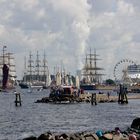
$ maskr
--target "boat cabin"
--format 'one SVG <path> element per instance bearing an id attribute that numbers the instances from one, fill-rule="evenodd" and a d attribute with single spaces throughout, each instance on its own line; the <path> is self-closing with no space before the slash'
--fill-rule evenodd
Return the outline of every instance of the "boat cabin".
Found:
<path id="1" fill-rule="evenodd" d="M 54 87 L 51 91 L 49 98 L 51 101 L 55 103 L 57 102 L 61 103 L 60 102 L 62 103 L 64 101 L 65 102 L 69 101 L 67 102 L 74 102 L 77 98 L 79 94 L 78 93 L 78 89 L 73 87 L 74 86 L 70 86 L 62 85 L 58 87 Z"/>
<path id="2" fill-rule="evenodd" d="M 73 87 L 71 86 L 63 86 L 61 87 L 63 91 L 62 94 L 72 95 L 74 91 Z"/>

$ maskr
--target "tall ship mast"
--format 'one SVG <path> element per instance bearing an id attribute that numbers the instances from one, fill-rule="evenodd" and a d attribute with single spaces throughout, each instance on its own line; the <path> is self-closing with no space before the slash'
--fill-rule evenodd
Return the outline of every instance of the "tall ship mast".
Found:
<path id="1" fill-rule="evenodd" d="M 9 87 L 14 87 L 15 82 L 16 78 L 16 73 L 15 66 L 14 62 L 15 64 L 15 59 L 13 55 L 13 53 L 7 53 L 6 55 L 8 63 L 7 61 L 7 64 L 9 68 L 9 75 L 8 82 L 9 86 L 8 84 Z"/>
<path id="2" fill-rule="evenodd" d="M 24 58 L 24 73 L 22 81 L 19 83 L 19 86 L 24 89 L 29 88 L 31 87 L 34 77 L 33 73 L 34 75 L 34 62 L 32 58 L 33 56 L 31 52 L 29 54 L 29 58 L 27 61 L 25 56 Z"/>
<path id="3" fill-rule="evenodd" d="M 102 60 L 97 58 L 99 55 L 96 54 L 96 50 L 95 49 L 93 54 L 91 51 L 91 47 L 90 50 L 89 54 L 86 54 L 85 63 L 85 64 L 82 70 L 82 80 L 80 85 L 80 89 L 81 88 L 85 90 L 92 90 L 96 89 L 96 85 L 99 84 L 100 84 L 101 80 L 101 78 L 103 74 L 98 71 L 100 71 L 104 69 L 97 66 L 97 61 L 100 60 Z"/>
<path id="4" fill-rule="evenodd" d="M 4 65 L 6 65 L 8 69 L 8 77 L 5 87 L 6 88 L 10 89 L 11 88 L 15 88 L 16 76 L 16 74 L 15 61 L 14 54 L 6 51 L 7 47 L 8 46 L 3 46 L 2 55 L 0 57 L 0 82 L 2 86 L 3 77 L 4 73 L 2 71 Z"/>
<path id="5" fill-rule="evenodd" d="M 33 56 L 30 51 L 28 63 L 28 68 L 27 66 L 28 71 L 26 73 L 26 59 L 25 62 L 25 70 L 23 80 L 21 84 L 20 82 L 20 87 L 23 88 L 28 88 L 30 87 L 39 88 L 43 87 L 44 88 L 48 87 L 50 84 L 50 79 L 49 70 L 46 58 L 45 51 L 44 54 L 43 58 L 44 59 L 40 60 L 39 53 L 37 50 L 36 60 L 34 62 L 33 57 Z"/>
<path id="6" fill-rule="evenodd" d="M 35 73 L 36 77 L 36 81 L 40 81 L 40 77 L 41 73 L 40 74 L 41 63 L 40 65 L 41 62 L 39 58 L 39 54 L 37 50 L 37 53 L 36 64 L 35 69 L 36 67 Z"/>
<path id="7" fill-rule="evenodd" d="M 28 63 L 28 67 L 29 79 L 29 83 L 31 84 L 33 80 L 33 72 L 34 64 L 33 66 L 34 62 L 32 59 L 32 55 L 30 51 Z"/>
<path id="8" fill-rule="evenodd" d="M 24 58 L 24 69 L 23 82 L 26 83 L 27 81 L 27 76 L 26 78 L 27 73 L 26 60 L 26 55 Z"/>
<path id="9" fill-rule="evenodd" d="M 44 51 L 43 62 L 43 69 L 42 73 L 43 71 L 42 76 L 42 80 L 44 83 L 44 87 L 46 87 L 50 85 L 51 79 L 50 81 L 50 76 L 48 64 L 46 57 L 46 55 Z"/>

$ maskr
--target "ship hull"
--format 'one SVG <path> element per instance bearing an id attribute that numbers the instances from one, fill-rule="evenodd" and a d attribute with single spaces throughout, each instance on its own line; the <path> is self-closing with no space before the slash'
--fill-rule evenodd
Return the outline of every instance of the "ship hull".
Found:
<path id="1" fill-rule="evenodd" d="M 83 84 L 85 85 L 80 85 L 80 89 L 87 90 L 96 90 L 96 86 L 94 85 L 89 85 Z"/>
<path id="2" fill-rule="evenodd" d="M 29 87 L 30 86 L 25 83 L 19 83 L 19 85 L 21 88 L 22 89 L 28 89 Z"/>

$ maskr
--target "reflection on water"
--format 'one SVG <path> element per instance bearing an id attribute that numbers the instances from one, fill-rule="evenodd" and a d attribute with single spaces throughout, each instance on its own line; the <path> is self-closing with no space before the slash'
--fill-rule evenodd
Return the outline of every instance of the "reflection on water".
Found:
<path id="1" fill-rule="evenodd" d="M 15 99 L 15 94 L 11 93 L 1 93 L 0 96 L 0 140 L 4 139 L 13 140 L 21 139 L 30 135 L 34 135 L 39 136 L 40 134 L 49 130 L 55 132 L 63 132 L 86 131 L 95 131 L 99 129 L 106 130 L 114 129 L 114 127 L 118 126 L 123 129 L 129 126 L 134 118 L 139 116 L 140 108 L 139 109 L 140 104 L 140 100 L 130 100 L 127 105 L 120 105 L 116 103 L 101 103 L 96 106 L 92 106 L 88 103 L 72 104 L 52 104 L 34 103 L 36 100 L 48 95 L 48 93 L 44 91 L 42 92 L 37 92 L 37 91 L 30 93 L 25 92 L 27 91 L 22 92 L 21 96 L 22 98 L 22 107 L 15 107 L 14 101 Z"/>

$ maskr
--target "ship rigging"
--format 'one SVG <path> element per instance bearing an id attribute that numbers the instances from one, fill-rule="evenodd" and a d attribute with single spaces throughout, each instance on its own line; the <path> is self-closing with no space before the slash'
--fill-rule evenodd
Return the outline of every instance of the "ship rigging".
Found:
<path id="1" fill-rule="evenodd" d="M 23 81 L 24 85 L 28 85 L 29 86 L 24 86 L 27 88 L 31 86 L 32 87 L 41 87 L 45 88 L 49 86 L 50 84 L 50 77 L 49 70 L 46 58 L 46 55 L 44 51 L 44 53 L 43 60 L 40 60 L 39 53 L 37 50 L 36 60 L 34 62 L 33 57 L 33 56 L 31 52 L 30 51 L 28 62 L 26 67 L 26 58 L 25 61 L 25 67 L 24 65 L 25 69 L 24 71 Z M 22 85 L 21 83 L 20 85 Z"/>
<path id="2" fill-rule="evenodd" d="M 85 63 L 85 64 L 82 70 L 82 80 L 80 86 L 82 88 L 88 90 L 88 89 L 90 90 L 95 89 L 95 85 L 98 84 L 102 83 L 101 82 L 101 78 L 104 74 L 98 72 L 103 70 L 104 70 L 104 69 L 97 66 L 97 60 L 102 60 L 97 58 L 99 55 L 96 54 L 96 50 L 95 49 L 93 54 L 91 51 L 91 47 L 90 50 L 89 54 L 86 54 Z"/>

